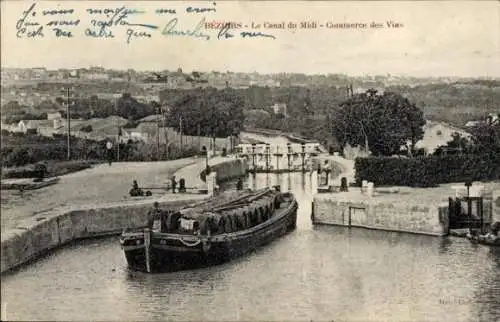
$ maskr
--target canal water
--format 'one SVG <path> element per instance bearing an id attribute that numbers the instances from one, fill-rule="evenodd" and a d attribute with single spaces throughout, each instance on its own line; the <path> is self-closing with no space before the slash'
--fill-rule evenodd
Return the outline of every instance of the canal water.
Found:
<path id="1" fill-rule="evenodd" d="M 458 238 L 445 238 L 327 226 L 313 227 L 310 220 L 311 206 L 311 178 L 309 174 L 259 174 L 247 177 L 246 185 L 257 188 L 280 183 L 282 190 L 292 190 L 300 201 L 297 230 L 249 255 L 225 264 L 209 268 L 156 275 L 128 272 L 126 262 L 116 237 L 82 242 L 59 250 L 47 257 L 2 278 L 2 320 L 183 320 L 196 321 L 205 320 L 258 321 L 281 320 L 432 321 L 498 321 L 500 317 L 500 252 L 491 248 L 471 244 L 466 240 Z M 232 181 L 226 188 L 234 186 Z"/>

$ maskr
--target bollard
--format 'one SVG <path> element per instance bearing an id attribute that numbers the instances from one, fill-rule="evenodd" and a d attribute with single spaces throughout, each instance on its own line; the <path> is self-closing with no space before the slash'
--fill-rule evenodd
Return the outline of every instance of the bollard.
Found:
<path id="1" fill-rule="evenodd" d="M 179 190 L 178 188 L 179 193 L 185 193 L 186 191 L 185 183 L 185 179 L 183 178 L 182 177 L 179 181 Z"/>
<path id="2" fill-rule="evenodd" d="M 44 180 L 47 171 L 47 167 L 44 164 L 40 163 L 39 163 L 35 165 L 35 182 L 40 182 Z"/>
<path id="3" fill-rule="evenodd" d="M 318 188 L 318 173 L 317 171 L 313 171 L 312 173 L 311 182 L 311 187 L 313 192 L 316 193 Z"/>
<path id="4" fill-rule="evenodd" d="M 342 192 L 348 192 L 348 188 L 347 179 L 346 177 L 342 177 L 341 179 L 341 183 L 340 190 Z"/>
<path id="5" fill-rule="evenodd" d="M 216 172 L 212 172 L 206 177 L 207 188 L 209 196 L 213 196 L 215 192 L 216 188 Z"/>
<path id="6" fill-rule="evenodd" d="M 371 197 L 373 196 L 374 188 L 374 183 L 372 182 L 368 182 L 367 187 L 367 194 L 370 198 Z"/>

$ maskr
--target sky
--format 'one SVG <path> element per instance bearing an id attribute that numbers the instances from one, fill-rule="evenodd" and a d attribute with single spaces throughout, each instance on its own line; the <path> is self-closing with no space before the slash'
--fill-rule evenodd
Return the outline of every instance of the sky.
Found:
<path id="1" fill-rule="evenodd" d="M 41 23 L 45 37 L 27 39 L 26 32 L 18 39 L 18 21 L 33 2 L 5 0 L 1 2 L 1 67 L 45 67 L 50 69 L 98 66 L 116 69 L 157 70 L 220 71 L 275 73 L 283 72 L 313 74 L 383 75 L 483 77 L 500 77 L 500 1 L 421 1 L 415 2 L 393 1 L 364 1 L 360 2 L 324 1 L 218 1 L 185 2 L 179 1 L 40 1 L 34 6 L 35 16 L 28 17 L 25 21 Z M 94 31 L 99 28 L 92 26 L 92 20 L 107 20 L 104 15 L 90 15 L 85 11 L 90 8 L 117 9 L 123 5 L 130 9 L 142 10 L 143 14 L 130 14 L 124 19 L 130 23 L 156 25 L 157 30 L 134 26 L 119 26 L 108 28 L 114 34 L 115 38 L 97 38 L 86 36 L 86 29 Z M 210 36 L 210 41 L 194 37 L 164 35 L 165 27 L 172 18 L 177 18 L 176 30 L 192 30 L 200 20 L 241 22 L 246 28 L 229 30 L 235 37 L 217 40 L 218 29 L 200 31 Z M 404 24 L 401 28 L 332 29 L 318 26 L 330 23 L 381 23 L 385 25 L 388 20 Z M 283 23 L 317 21 L 317 29 L 252 29 L 250 24 Z M 72 32 L 73 38 L 58 37 L 48 24 L 51 20 L 74 20 L 80 19 L 79 26 L 64 29 Z M 43 15 L 43 9 L 73 9 L 75 13 L 64 15 Z M 241 38 L 240 31 L 261 32 L 275 37 Z M 137 33 L 148 32 L 152 37 L 131 37 L 127 44 L 127 29 Z M 201 13 L 187 13 L 187 7 L 209 8 L 217 10 Z M 158 8 L 175 10 L 177 14 L 156 14 Z"/>

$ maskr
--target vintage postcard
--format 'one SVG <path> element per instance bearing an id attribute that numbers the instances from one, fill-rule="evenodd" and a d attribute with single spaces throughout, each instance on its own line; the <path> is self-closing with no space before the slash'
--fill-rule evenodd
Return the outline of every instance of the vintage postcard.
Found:
<path id="1" fill-rule="evenodd" d="M 150 321 L 500 321 L 500 1 L 48 1 L 2 0 L 1 9 L 1 320 Z"/>

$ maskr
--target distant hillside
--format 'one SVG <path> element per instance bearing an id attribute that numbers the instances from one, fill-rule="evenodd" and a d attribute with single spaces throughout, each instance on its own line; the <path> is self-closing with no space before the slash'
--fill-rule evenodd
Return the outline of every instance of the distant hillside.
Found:
<path id="1" fill-rule="evenodd" d="M 426 117 L 433 120 L 444 121 L 462 126 L 468 121 L 480 119 L 484 119 L 488 113 L 498 113 L 500 110 L 500 83 L 497 81 L 477 81 L 469 83 L 439 84 L 431 84 L 412 87 L 406 86 L 392 86 L 385 89 L 400 93 L 416 104 L 423 110 Z"/>

